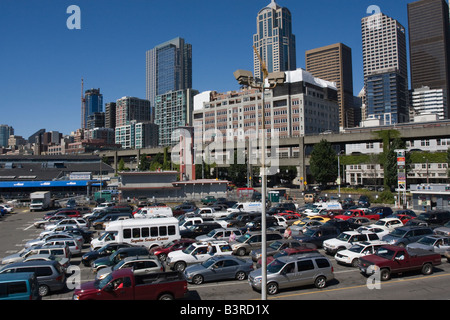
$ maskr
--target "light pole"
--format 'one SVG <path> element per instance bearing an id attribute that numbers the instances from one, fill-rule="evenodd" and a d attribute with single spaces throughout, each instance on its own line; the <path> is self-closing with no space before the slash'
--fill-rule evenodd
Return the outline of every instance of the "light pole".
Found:
<path id="1" fill-rule="evenodd" d="M 261 258 L 262 262 L 261 271 L 262 278 L 261 285 L 261 299 L 266 301 L 267 297 L 267 240 L 266 219 L 266 201 L 267 175 L 265 165 L 265 160 L 266 146 L 265 142 L 266 138 L 265 125 L 265 89 L 273 89 L 278 85 L 283 84 L 286 80 L 286 76 L 284 72 L 268 73 L 264 63 L 261 62 L 263 71 L 263 79 L 255 79 L 251 71 L 241 70 L 234 71 L 234 76 L 240 85 L 245 85 L 254 88 L 260 89 L 262 93 L 262 119 L 261 150 L 262 148 L 261 157 L 261 179 L 262 187 L 261 191 L 262 195 L 262 208 L 261 219 L 262 239 Z M 266 87 L 266 79 L 269 85 Z"/>

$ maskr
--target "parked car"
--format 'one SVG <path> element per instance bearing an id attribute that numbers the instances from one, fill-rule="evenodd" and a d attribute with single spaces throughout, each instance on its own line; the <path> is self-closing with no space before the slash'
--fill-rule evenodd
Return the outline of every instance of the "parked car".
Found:
<path id="1" fill-rule="evenodd" d="M 391 207 L 371 207 L 370 209 L 372 213 L 378 214 L 380 219 L 383 218 L 387 217 L 393 214 L 393 211 Z"/>
<path id="2" fill-rule="evenodd" d="M 434 229 L 434 233 L 438 235 L 449 236 L 450 236 L 450 221 L 449 221 L 441 227 Z"/>
<path id="3" fill-rule="evenodd" d="M 207 234 L 212 230 L 219 228 L 221 228 L 221 224 L 214 222 L 209 222 L 207 223 L 202 223 L 193 225 L 184 230 L 180 230 L 180 236 L 183 238 L 191 238 L 195 239 L 198 236 L 202 235 Z"/>
<path id="4" fill-rule="evenodd" d="M 311 254 L 284 256 L 276 259 L 267 266 L 267 294 L 272 295 L 278 293 L 280 289 L 303 286 L 313 284 L 318 288 L 322 288 L 326 287 L 328 281 L 334 279 L 333 268 L 329 260 L 325 257 L 317 253 L 309 253 Z M 252 288 L 256 290 L 261 290 L 262 282 L 262 269 L 256 269 L 250 273 L 248 281 Z"/>
<path id="5" fill-rule="evenodd" d="M 253 269 L 253 263 L 234 256 L 214 256 L 205 261 L 205 262 L 189 266 L 185 269 L 184 274 L 188 282 L 199 285 L 206 281 L 215 281 L 229 279 L 235 279 L 241 281 L 246 279 L 248 275 Z"/>
<path id="6" fill-rule="evenodd" d="M 163 246 L 160 246 L 154 247 L 149 250 L 150 254 L 154 255 L 160 259 L 158 260 L 165 262 L 168 254 L 173 251 L 183 250 L 190 246 L 192 244 L 196 242 L 196 240 L 188 238 L 181 238 L 181 239 L 170 242 Z"/>
<path id="7" fill-rule="evenodd" d="M 39 261 L 57 261 L 61 267 L 65 274 L 67 271 L 70 265 L 70 259 L 66 258 L 61 258 L 54 256 L 50 254 L 36 254 L 25 258 L 22 262 Z"/>
<path id="8" fill-rule="evenodd" d="M 380 219 L 380 215 L 378 213 L 374 213 L 369 211 L 358 209 L 350 209 L 346 211 L 341 215 L 336 215 L 334 218 L 336 219 L 347 220 L 353 217 L 365 217 L 372 220 L 378 220 Z"/>
<path id="9" fill-rule="evenodd" d="M 279 257 L 291 255 L 295 255 L 307 253 L 318 252 L 317 248 L 314 244 L 308 243 L 301 243 L 301 246 L 291 247 L 281 250 L 272 255 L 268 255 L 266 259 L 267 263 L 267 265 L 275 259 Z M 259 268 L 262 266 L 262 260 L 258 259 L 256 263 L 256 267 Z"/>
<path id="10" fill-rule="evenodd" d="M 403 223 L 400 219 L 396 218 L 392 217 L 394 218 L 383 218 L 379 220 L 375 223 L 369 226 L 372 226 L 384 229 L 389 232 L 390 232 L 399 227 L 403 227 Z"/>
<path id="11" fill-rule="evenodd" d="M 230 243 L 234 255 L 243 256 L 250 253 L 251 250 L 260 249 L 262 245 L 262 231 L 252 231 L 246 233 L 234 241 Z M 279 232 L 271 231 L 266 231 L 266 242 L 269 247 L 271 243 L 282 239 L 283 237 Z"/>
<path id="12" fill-rule="evenodd" d="M 63 232 L 51 232 L 53 233 L 44 234 L 42 238 L 39 238 L 27 241 L 25 244 L 25 248 L 29 248 L 33 246 L 39 245 L 43 245 L 45 243 L 49 241 L 58 240 L 72 240 L 77 241 L 81 248 L 82 242 L 82 237 L 80 237 Z"/>
<path id="13" fill-rule="evenodd" d="M 382 240 L 387 242 L 392 245 L 401 246 L 399 247 L 404 247 L 410 243 L 418 241 L 421 238 L 427 235 L 431 235 L 433 232 L 431 228 L 427 227 L 414 227 L 402 226 L 404 227 L 399 227 L 395 229 L 387 235 L 383 236 Z"/>
<path id="14" fill-rule="evenodd" d="M 133 245 L 126 243 L 109 243 L 99 249 L 95 250 L 92 250 L 82 255 L 81 260 L 82 264 L 87 267 L 91 265 L 91 262 L 101 257 L 109 256 L 115 252 L 116 251 L 122 248 L 133 247 Z"/>
<path id="15" fill-rule="evenodd" d="M 444 255 L 447 250 L 450 250 L 450 236 L 433 235 L 429 235 L 420 239 L 416 242 L 411 243 L 407 245 L 407 249 L 421 249 L 434 252 L 439 254 Z"/>
<path id="16" fill-rule="evenodd" d="M 201 203 L 204 205 L 212 204 L 212 203 L 216 202 L 216 198 L 213 196 L 207 196 L 201 199 Z"/>
<path id="17" fill-rule="evenodd" d="M 326 253 L 334 256 L 338 252 L 342 250 L 349 249 L 354 243 L 359 242 L 366 242 L 379 241 L 380 239 L 376 233 L 368 232 L 349 231 L 345 231 L 337 236 L 336 238 L 328 239 L 323 242 L 323 247 Z"/>
<path id="18" fill-rule="evenodd" d="M 309 219 L 309 216 L 308 218 L 304 218 L 292 224 L 291 227 L 292 235 L 300 235 L 309 228 L 314 227 L 319 227 L 323 225 L 324 223 L 320 221 L 313 219 Z"/>
<path id="19" fill-rule="evenodd" d="M 114 271 L 124 268 L 132 268 L 134 275 L 142 275 L 150 273 L 164 272 L 164 268 L 158 258 L 147 255 L 141 256 L 137 256 L 130 256 L 123 259 L 113 266 L 109 266 L 98 270 L 96 275 L 96 279 L 100 280 L 104 278 Z"/>
<path id="20" fill-rule="evenodd" d="M 44 247 L 57 245 L 68 246 L 71 253 L 71 257 L 80 255 L 81 253 L 82 247 L 80 243 L 77 240 L 73 239 L 51 239 L 47 241 L 42 245 Z"/>
<path id="21" fill-rule="evenodd" d="M 31 272 L 35 273 L 37 279 L 39 295 L 42 296 L 46 296 L 50 292 L 59 291 L 65 288 L 66 283 L 65 282 L 66 279 L 65 274 L 60 265 L 57 261 L 33 261 L 31 262 L 21 262 L 9 264 L 5 266 L 0 269 L 0 274 L 18 273 L 27 272 Z"/>
<path id="22" fill-rule="evenodd" d="M 306 243 L 311 243 L 315 245 L 319 248 L 323 246 L 323 241 L 337 237 L 341 232 L 340 230 L 334 227 L 329 227 L 321 226 L 319 227 L 313 227 L 306 230 L 302 235 L 294 236 L 293 237 L 301 242 Z"/>
<path id="23" fill-rule="evenodd" d="M 361 232 L 369 232 L 376 233 L 381 240 L 383 237 L 391 232 L 389 230 L 385 228 L 381 228 L 377 226 L 370 224 L 372 225 L 362 226 L 356 229 L 356 231 Z"/>
<path id="24" fill-rule="evenodd" d="M 370 255 L 360 258 L 359 268 L 362 274 L 370 276 L 376 272 L 379 272 L 381 281 L 386 281 L 391 278 L 391 274 L 402 273 L 409 271 L 421 270 L 421 272 L 425 275 L 433 274 L 433 267 L 441 264 L 441 255 L 429 251 L 416 249 L 417 250 L 409 250 L 405 248 L 396 246 L 386 245 L 381 247 L 380 247 L 374 255 Z"/>
<path id="25" fill-rule="evenodd" d="M 24 272 L 19 273 L 10 273 L 0 274 L 0 300 L 40 300 L 41 298 L 38 291 L 39 285 L 36 276 L 33 271 L 28 273 Z"/>
<path id="26" fill-rule="evenodd" d="M 443 226 L 446 223 L 450 221 L 450 211 L 444 210 L 431 210 L 433 211 L 429 211 L 419 214 L 417 218 L 419 220 L 425 221 L 430 227 L 434 228 Z"/>
<path id="27" fill-rule="evenodd" d="M 268 256 L 272 256 L 282 250 L 289 248 L 296 248 L 302 247 L 306 246 L 297 240 L 293 239 L 281 239 L 273 242 L 269 245 L 267 246 L 266 251 L 266 255 Z M 252 260 L 252 261 L 257 262 L 262 256 L 262 250 L 260 249 L 254 249 L 250 251 L 250 256 Z"/>
<path id="28" fill-rule="evenodd" d="M 80 287 L 74 290 L 73 296 L 72 300 L 171 300 L 183 298 L 187 292 L 187 282 L 182 273 L 176 272 L 170 272 L 156 273 L 144 275 L 134 275 L 131 269 L 126 268 L 115 271 L 100 281 L 97 280 L 89 282 L 82 283 Z"/>
<path id="29" fill-rule="evenodd" d="M 357 204 L 362 207 L 369 208 L 370 206 L 370 201 L 368 197 L 363 195 L 359 197 Z"/>
<path id="30" fill-rule="evenodd" d="M 41 245 L 25 249 L 23 249 L 20 251 L 11 255 L 7 256 L 2 259 L 2 264 L 8 264 L 12 263 L 23 262 L 27 258 L 34 255 L 46 254 L 50 254 L 56 257 L 69 259 L 71 258 L 71 253 L 69 247 L 65 245 L 45 246 Z"/>
<path id="31" fill-rule="evenodd" d="M 349 224 L 350 228 L 355 229 L 355 230 L 360 227 L 369 225 L 373 223 L 373 221 L 366 217 L 353 217 L 347 220 L 347 221 Z"/>
<path id="32" fill-rule="evenodd" d="M 243 234 L 241 230 L 237 228 L 217 228 L 219 229 L 214 229 L 209 232 L 208 234 L 197 236 L 196 239 L 198 241 L 207 241 L 222 240 L 229 241 L 231 233 L 233 232 L 236 237 L 240 237 Z"/>
<path id="33" fill-rule="evenodd" d="M 230 246 L 227 241 L 212 241 L 210 242 L 199 242 L 191 244 L 187 249 L 181 250 L 173 251 L 168 254 L 166 261 L 167 266 L 172 270 L 183 272 L 186 268 L 189 265 L 203 262 L 209 259 L 210 257 L 218 255 L 232 255 L 232 250 Z"/>
<path id="34" fill-rule="evenodd" d="M 352 230 L 352 229 L 349 222 L 344 220 L 337 219 L 333 219 L 324 223 L 323 227 L 332 227 L 336 228 L 341 232 Z"/>
<path id="35" fill-rule="evenodd" d="M 370 242 L 359 242 L 354 244 L 348 249 L 343 250 L 336 253 L 334 257 L 337 262 L 341 264 L 347 265 L 351 265 L 353 267 L 359 267 L 359 258 L 368 255 L 374 254 L 378 248 L 382 246 L 388 244 L 383 241 L 372 241 Z"/>
<path id="36" fill-rule="evenodd" d="M 134 246 L 130 247 L 121 248 L 111 254 L 112 255 L 102 257 L 92 261 L 91 268 L 94 273 L 98 272 L 100 269 L 117 264 L 120 261 L 127 257 L 131 256 L 144 255 L 148 254 L 148 249 L 142 246 Z"/>
<path id="37" fill-rule="evenodd" d="M 42 228 L 46 226 L 48 224 L 54 224 L 60 221 L 68 218 L 69 217 L 63 214 L 59 215 L 58 213 L 58 215 L 54 215 L 49 217 L 46 219 L 45 218 L 41 220 L 36 221 L 32 224 L 37 228 Z"/>

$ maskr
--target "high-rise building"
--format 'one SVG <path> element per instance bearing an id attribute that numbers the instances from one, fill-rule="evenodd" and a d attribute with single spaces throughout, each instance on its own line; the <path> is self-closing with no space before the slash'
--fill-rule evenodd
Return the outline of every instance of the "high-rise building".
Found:
<path id="1" fill-rule="evenodd" d="M 442 89 L 446 97 L 450 91 L 450 64 L 449 13 L 449 6 L 445 0 L 421 0 L 407 4 L 408 12 L 409 34 L 410 60 L 411 80 L 411 90 L 427 87 L 432 90 L 435 89 Z M 450 114 L 447 104 L 445 113 L 448 117 Z"/>
<path id="2" fill-rule="evenodd" d="M 184 90 L 172 91 L 157 96 L 155 100 L 155 119 L 154 123 L 159 126 L 159 146 L 169 146 L 177 144 L 177 141 L 171 140 L 177 138 L 172 136 L 175 131 L 180 127 L 188 126 L 192 124 L 193 102 L 193 97 L 199 92 L 191 89 L 186 89 Z"/>
<path id="3" fill-rule="evenodd" d="M 8 140 L 10 136 L 10 135 L 14 135 L 14 131 L 13 127 L 6 125 L 0 125 L 0 147 L 7 147 L 8 145 Z"/>
<path id="4" fill-rule="evenodd" d="M 409 121 L 408 100 L 408 79 L 405 28 L 396 20 L 382 13 L 378 13 L 361 19 L 361 25 L 362 33 L 364 77 L 366 100 L 366 117 L 375 118 L 380 120 L 382 125 L 388 125 Z"/>
<path id="5" fill-rule="evenodd" d="M 340 128 L 350 127 L 354 127 L 353 114 L 353 74 L 352 67 L 352 53 L 351 48 L 341 43 L 334 44 L 306 51 L 305 55 L 306 71 L 310 72 L 313 76 L 335 83 L 338 91 L 338 101 L 340 108 Z"/>
<path id="6" fill-rule="evenodd" d="M 152 109 L 154 105 L 156 96 L 164 94 L 170 91 L 176 91 L 192 88 L 192 45 L 185 42 L 183 38 L 178 37 L 159 45 L 152 49 L 146 52 L 146 99 L 150 101 Z"/>
<path id="7" fill-rule="evenodd" d="M 422 87 L 422 88 L 411 90 L 411 106 L 413 115 L 415 116 L 427 114 L 436 114 L 440 120 L 448 118 L 447 111 L 447 96 L 444 89 L 431 89 L 428 87 Z"/>
<path id="8" fill-rule="evenodd" d="M 110 102 L 105 104 L 105 127 L 108 128 L 115 128 L 116 124 L 116 103 L 114 102 Z"/>
<path id="9" fill-rule="evenodd" d="M 150 101 L 134 97 L 123 97 L 116 101 L 116 127 L 122 126 L 130 124 L 130 121 L 135 120 L 138 122 L 147 122 L 153 120 L 151 112 Z"/>
<path id="10" fill-rule="evenodd" d="M 268 72 L 289 71 L 296 70 L 296 49 L 295 36 L 292 32 L 292 19 L 291 12 L 286 8 L 280 6 L 273 0 L 271 0 L 271 3 L 259 11 L 257 17 L 257 32 L 253 37 L 253 43 L 262 60 L 265 62 Z M 262 78 L 262 70 L 258 56 L 254 51 L 254 74 L 256 78 Z"/>
<path id="11" fill-rule="evenodd" d="M 85 91 L 85 95 L 84 122 L 85 127 L 84 130 L 87 126 L 87 122 L 89 118 L 89 116 L 93 115 L 94 113 L 103 112 L 103 96 L 100 92 L 100 89 L 90 89 Z"/>

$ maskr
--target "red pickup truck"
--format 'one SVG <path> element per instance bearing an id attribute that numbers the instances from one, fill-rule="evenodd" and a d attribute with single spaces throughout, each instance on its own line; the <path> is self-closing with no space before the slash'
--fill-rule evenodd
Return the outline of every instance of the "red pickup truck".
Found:
<path id="1" fill-rule="evenodd" d="M 366 256 L 359 258 L 359 267 L 362 274 L 371 275 L 376 272 L 380 272 L 380 280 L 385 281 L 389 280 L 392 274 L 396 274 L 411 271 L 420 270 L 423 274 L 428 275 L 433 273 L 433 267 L 441 264 L 441 256 L 430 251 L 418 249 L 407 249 L 402 247 L 386 245 L 379 248 L 375 254 Z"/>
<path id="2" fill-rule="evenodd" d="M 379 214 L 367 212 L 363 210 L 359 209 L 352 209 L 346 211 L 342 214 L 340 215 L 336 215 L 334 218 L 336 219 L 347 220 L 353 217 L 364 217 L 373 220 L 377 220 L 381 219 Z"/>
<path id="3" fill-rule="evenodd" d="M 73 292 L 73 300 L 171 300 L 185 297 L 187 290 L 187 282 L 182 273 L 176 272 L 170 272 L 154 273 L 142 275 L 134 275 L 133 271 L 129 268 L 125 268 L 114 271 L 103 279 L 84 283 Z"/>

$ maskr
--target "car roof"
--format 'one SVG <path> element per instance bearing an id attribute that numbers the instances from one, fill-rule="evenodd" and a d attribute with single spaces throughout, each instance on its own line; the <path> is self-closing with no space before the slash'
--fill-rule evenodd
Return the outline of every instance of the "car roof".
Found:
<path id="1" fill-rule="evenodd" d="M 127 261 L 142 260 L 150 260 L 155 261 L 159 258 L 153 257 L 155 256 L 145 255 L 139 255 L 135 256 L 130 256 L 123 259 L 123 261 L 129 262 Z"/>
<path id="2" fill-rule="evenodd" d="M 311 253 L 307 253 L 300 255 L 291 255 L 278 257 L 277 260 L 281 261 L 282 262 L 287 263 L 291 262 L 305 259 L 310 258 L 316 258 L 314 257 L 321 258 L 327 258 L 321 254 L 317 252 L 309 252 Z"/>
<path id="3" fill-rule="evenodd" d="M 46 266 L 58 264 L 60 263 L 57 261 L 43 261 L 37 260 L 39 261 L 22 262 L 12 263 L 7 265 L 0 269 L 1 270 L 8 269 L 16 267 L 25 267 L 42 266 Z"/>

